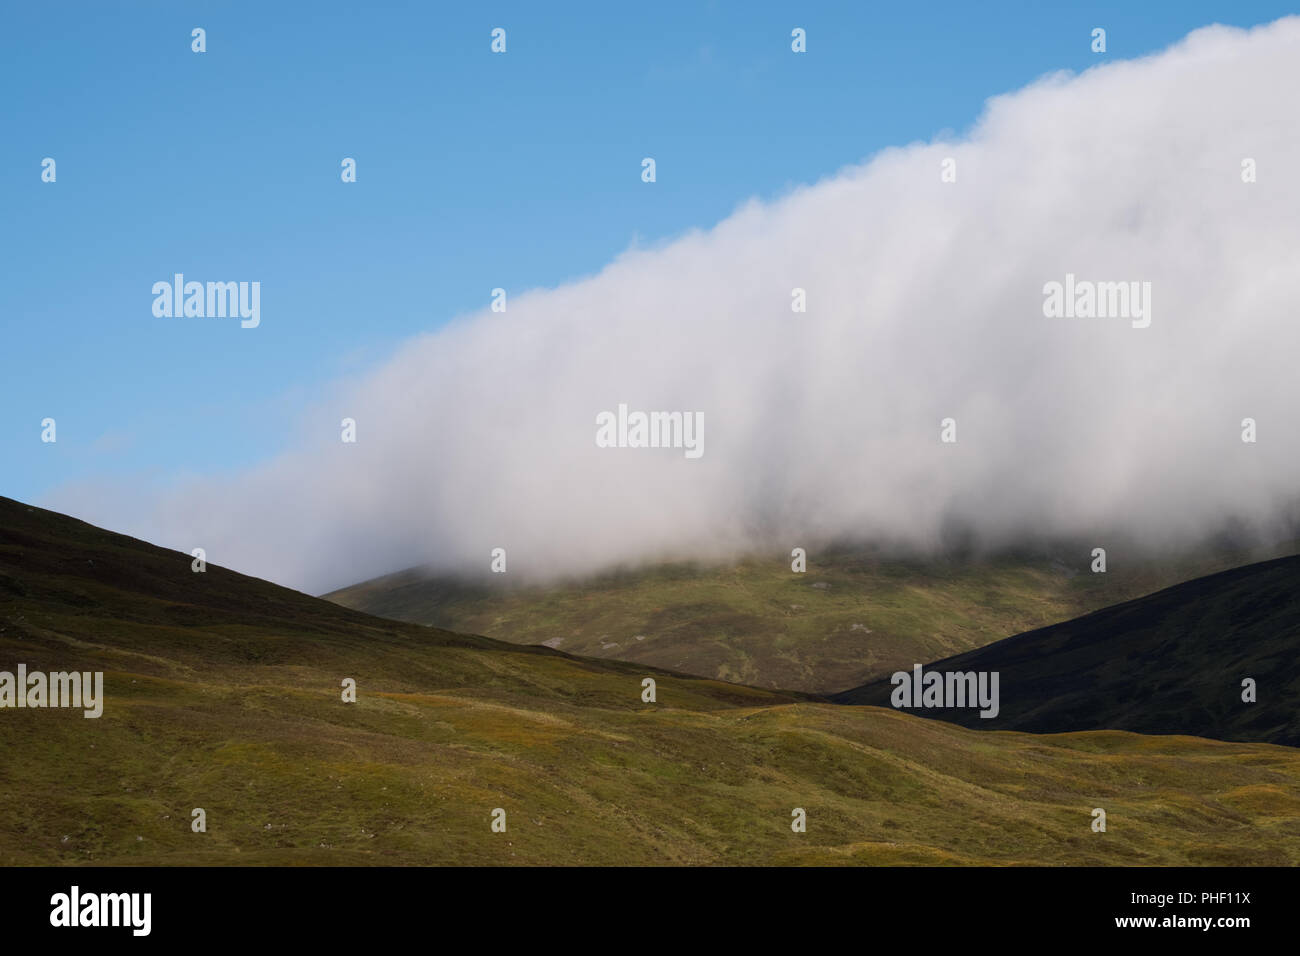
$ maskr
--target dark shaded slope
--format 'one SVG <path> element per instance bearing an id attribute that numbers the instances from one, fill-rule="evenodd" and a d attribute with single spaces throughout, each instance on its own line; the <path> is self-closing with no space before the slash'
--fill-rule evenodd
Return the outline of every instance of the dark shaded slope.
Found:
<path id="1" fill-rule="evenodd" d="M 128 669 L 134 673 L 183 678 L 199 670 L 232 678 L 269 666 L 290 669 L 302 666 L 337 668 L 339 675 L 391 682 L 394 689 L 476 687 L 498 691 L 526 690 L 540 699 L 568 697 L 579 672 L 639 679 L 647 674 L 673 675 L 672 671 L 614 661 L 595 662 L 543 647 L 515 645 L 483 637 L 383 619 L 210 564 L 200 574 L 191 569 L 191 556 L 99 528 L 76 519 L 0 496 L 0 668 L 21 661 L 33 668 Z M 716 682 L 694 680 L 702 704 L 784 702 L 804 697 L 768 693 Z M 532 663 L 540 657 L 560 662 L 564 680 L 540 680 Z"/>
<path id="2" fill-rule="evenodd" d="M 1300 555 L 1251 565 L 1204 577 L 1064 623 L 1035 630 L 926 666 L 929 671 L 999 671 L 1001 707 L 998 717 L 982 719 L 974 709 L 914 709 L 909 712 L 987 730 L 1017 730 L 1043 733 L 1112 729 L 1154 734 L 1186 734 L 1220 739 L 1300 745 Z M 893 686 L 886 678 L 834 696 L 837 702 L 889 706 Z M 1256 704 L 1241 701 L 1243 678 L 1254 678 L 1259 690 Z"/>

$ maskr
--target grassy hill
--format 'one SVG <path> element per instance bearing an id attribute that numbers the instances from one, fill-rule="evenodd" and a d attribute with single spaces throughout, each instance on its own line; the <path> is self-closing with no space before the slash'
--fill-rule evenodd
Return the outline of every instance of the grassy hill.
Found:
<path id="1" fill-rule="evenodd" d="M 500 575 L 472 582 L 432 576 L 417 569 L 379 578 L 323 595 L 329 600 L 379 616 L 479 634 L 522 644 L 543 644 L 590 657 L 627 660 L 764 687 L 833 694 L 925 661 L 951 656 L 1021 632 L 1072 618 L 1201 575 L 1255 560 L 1234 549 L 1209 550 L 1187 559 L 1126 561 L 1122 553 L 1112 553 L 1107 574 L 1090 573 L 1090 548 L 1081 545 L 1071 550 L 955 560 L 910 560 L 858 550 L 835 550 L 811 555 L 807 573 L 791 573 L 788 560 L 749 560 L 732 567 L 662 566 L 544 587 L 517 587 Z"/>
<path id="2" fill-rule="evenodd" d="M 86 720 L 79 711 L 0 709 L 0 864 L 909 864 L 913 863 L 1300 864 L 1300 754 L 1290 748 L 1108 732 L 1051 736 L 978 732 L 876 708 L 833 705 L 789 694 L 655 672 L 643 665 L 591 660 L 375 618 L 216 567 L 192 574 L 189 558 L 0 497 L 0 670 L 104 670 L 107 701 L 102 719 Z M 641 677 L 658 677 L 658 704 L 640 702 Z M 1101 806 L 1109 813 L 1109 833 L 1091 833 L 1091 809 Z M 340 702 L 343 677 L 358 681 L 358 703 Z M 208 833 L 190 832 L 190 811 L 207 810 Z M 806 834 L 789 829 L 795 806 L 809 813 Z M 507 810 L 507 832 L 491 833 L 490 812 Z"/>
<path id="3" fill-rule="evenodd" d="M 1019 635 L 931 665 L 943 671 L 999 671 L 1002 709 L 996 718 L 983 718 L 968 710 L 913 711 L 974 727 L 1054 732 L 1109 728 L 1156 734 L 1184 733 L 1229 740 L 1261 740 L 1300 746 L 1300 555 L 1254 564 L 1187 582 L 1071 621 Z M 888 704 L 892 687 L 886 678 L 835 697 L 842 702 Z M 1246 703 L 1241 700 L 1243 677 L 1257 681 L 1257 702 Z"/>

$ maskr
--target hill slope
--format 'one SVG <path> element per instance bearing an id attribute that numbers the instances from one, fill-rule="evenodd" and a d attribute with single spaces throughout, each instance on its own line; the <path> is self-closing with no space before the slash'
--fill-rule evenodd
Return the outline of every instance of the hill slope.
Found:
<path id="1" fill-rule="evenodd" d="M 0 864 L 426 864 L 867 863 L 1300 864 L 1300 755 L 1288 748 L 1103 732 L 1042 738 L 1021 734 L 985 734 L 874 708 L 838 706 L 736 685 L 659 674 L 657 705 L 639 700 L 645 666 L 590 660 L 380 620 L 212 566 L 194 575 L 190 558 L 0 498 L 0 669 L 103 669 L 107 701 L 100 720 L 69 710 L 0 709 Z M 1109 833 L 1091 833 L 1091 809 L 1101 805 L 1109 813 Z M 358 680 L 358 703 L 340 701 L 341 678 Z M 809 813 L 806 834 L 789 828 L 795 806 Z M 207 811 L 207 833 L 191 832 L 191 809 Z M 507 810 L 507 832 L 490 831 L 491 810 Z"/>
<path id="2" fill-rule="evenodd" d="M 1201 578 L 1074 620 L 1022 634 L 930 665 L 942 671 L 997 671 L 1000 675 L 1001 709 L 997 718 L 982 718 L 970 710 L 914 710 L 909 712 L 985 729 L 1010 729 L 1049 733 L 1107 728 L 1154 734 L 1185 733 L 1225 740 L 1262 740 L 1300 746 L 1300 555 L 1259 563 Z M 835 696 L 839 702 L 888 705 L 892 687 L 887 678 Z M 1241 701 L 1243 678 L 1254 678 L 1259 692 L 1256 704 Z"/>
<path id="3" fill-rule="evenodd" d="M 1081 546 L 1056 552 L 957 560 L 909 560 L 861 550 L 834 550 L 810 555 L 807 573 L 792 573 L 788 560 L 747 560 L 733 567 L 662 566 L 545 587 L 518 587 L 498 574 L 472 583 L 410 570 L 328 593 L 326 599 L 379 616 L 485 635 L 522 644 L 543 644 L 591 657 L 629 660 L 763 687 L 788 688 L 823 694 L 866 683 L 912 664 L 958 654 L 1014 634 L 1072 618 L 1182 581 L 1275 554 L 1244 556 L 1240 550 L 1210 549 L 1186 559 L 1128 562 L 1114 549 L 1107 574 L 1089 573 L 1089 548 Z"/>

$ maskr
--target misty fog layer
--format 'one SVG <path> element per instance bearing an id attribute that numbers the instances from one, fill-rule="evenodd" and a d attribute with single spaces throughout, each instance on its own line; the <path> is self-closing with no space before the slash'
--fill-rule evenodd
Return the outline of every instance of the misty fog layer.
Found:
<path id="1" fill-rule="evenodd" d="M 236 476 L 177 482 L 161 499 L 135 500 L 68 487 L 43 503 L 184 551 L 204 546 L 209 561 L 316 593 L 415 563 L 463 573 L 486 571 L 492 548 L 506 548 L 509 574 L 526 578 L 598 570 L 620 562 L 773 553 L 846 536 L 932 547 L 955 525 L 993 546 L 1029 534 L 1083 537 L 1120 528 L 1154 548 L 1194 540 L 1229 519 L 1266 529 L 1295 496 L 1300 462 L 1300 242 L 1300 18 L 1248 31 L 1210 26 L 1159 55 L 1051 77 L 992 101 L 967 138 L 894 148 L 775 201 L 748 203 L 715 227 L 623 255 L 594 277 L 546 291 L 509 290 L 507 312 L 485 310 L 406 343 L 389 361 L 331 396 L 279 457 Z M 596 416 L 624 404 L 633 410 L 703 413 L 703 455 L 691 459 L 679 448 L 598 448 Z M 1072 275 L 1079 281 L 1150 283 L 1149 327 L 1122 317 L 1045 317 L 1044 286 Z M 340 441 L 341 418 L 356 419 L 357 443 Z M 1257 421 L 1258 441 L 1242 442 L 1242 419 Z M 941 442 L 941 421 L 955 419 L 956 442 Z M 793 289 L 806 290 L 806 312 L 792 312 Z M 1258 182 L 1243 182 L 1244 159 L 1255 160 Z M 950 157 L 956 182 L 941 177 Z"/>

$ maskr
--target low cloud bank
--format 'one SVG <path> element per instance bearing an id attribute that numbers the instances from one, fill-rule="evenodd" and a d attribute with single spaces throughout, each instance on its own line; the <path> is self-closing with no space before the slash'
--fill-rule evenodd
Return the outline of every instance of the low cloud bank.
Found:
<path id="1" fill-rule="evenodd" d="M 592 279 L 511 296 L 504 314 L 485 310 L 407 344 L 388 362 L 334 396 L 292 451 L 233 478 L 187 481 L 147 504 L 66 489 L 45 503 L 176 548 L 206 547 L 210 561 L 316 593 L 415 563 L 460 572 L 486 571 L 492 548 L 505 548 L 511 577 L 581 574 L 618 564 L 670 558 L 718 559 L 851 537 L 934 548 L 954 527 L 994 547 L 1028 535 L 1084 536 L 1118 528 L 1151 547 L 1178 546 L 1226 524 L 1265 531 L 1292 514 L 1300 462 L 1300 242 L 1300 18 L 1250 30 L 1206 27 L 1159 55 L 1048 78 L 992 101 L 968 138 L 893 149 L 774 202 L 751 202 L 714 228 L 621 256 Z M 679 447 L 598 447 L 597 415 L 626 408 L 702 415 L 702 454 L 691 458 Z M 1146 327 L 1124 315 L 1046 316 L 1044 286 L 1070 282 L 1150 284 Z M 340 442 L 338 420 L 356 419 L 357 443 Z M 1241 441 L 1244 418 L 1257 422 L 1257 442 Z M 954 419 L 956 442 L 941 442 L 942 420 Z M 806 312 L 791 311 L 796 289 L 806 290 Z M 1242 182 L 1245 159 L 1254 160 L 1258 181 Z M 955 160 L 956 182 L 943 182 L 946 159 Z"/>

